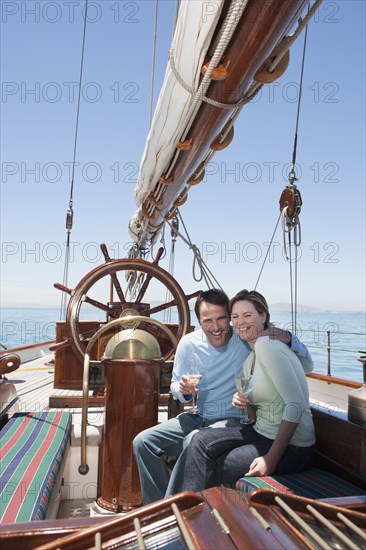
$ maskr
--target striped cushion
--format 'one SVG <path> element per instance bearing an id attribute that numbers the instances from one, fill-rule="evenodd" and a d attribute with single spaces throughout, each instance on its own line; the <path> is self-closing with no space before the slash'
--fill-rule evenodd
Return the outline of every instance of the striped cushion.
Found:
<path id="1" fill-rule="evenodd" d="M 236 489 L 249 493 L 255 489 L 260 488 L 267 488 L 278 491 L 314 499 L 332 498 L 348 496 L 355 496 L 364 494 L 364 491 L 334 475 L 317 468 L 313 468 L 309 470 L 301 473 L 271 476 L 253 477 L 244 477 L 238 480 L 235 484 Z"/>
<path id="2" fill-rule="evenodd" d="M 0 523 L 10 523 L 44 519 L 53 488 L 67 444 L 71 423 L 71 413 L 62 411 L 50 411 L 46 412 L 18 413 L 13 416 L 0 432 Z"/>

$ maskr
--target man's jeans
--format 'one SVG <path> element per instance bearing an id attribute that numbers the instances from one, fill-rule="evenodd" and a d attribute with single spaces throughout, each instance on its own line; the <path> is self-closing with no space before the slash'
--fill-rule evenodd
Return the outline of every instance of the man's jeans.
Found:
<path id="1" fill-rule="evenodd" d="M 133 448 L 139 472 L 143 503 L 147 504 L 181 491 L 186 454 L 186 450 L 191 438 L 199 429 L 208 427 L 219 428 L 237 425 L 238 421 L 234 419 L 221 420 L 217 421 L 206 419 L 198 415 L 183 412 L 178 416 L 139 433 L 133 441 Z M 178 457 L 171 474 L 166 461 L 167 456 Z"/>

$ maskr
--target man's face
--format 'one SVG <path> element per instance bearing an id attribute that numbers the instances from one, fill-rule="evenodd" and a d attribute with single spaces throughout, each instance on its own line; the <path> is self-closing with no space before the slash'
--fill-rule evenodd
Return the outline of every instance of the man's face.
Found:
<path id="1" fill-rule="evenodd" d="M 215 347 L 224 347 L 229 342 L 231 335 L 230 319 L 227 310 L 224 306 L 212 304 L 206 302 L 202 302 L 200 308 L 200 324 L 207 339 L 210 344 Z"/>

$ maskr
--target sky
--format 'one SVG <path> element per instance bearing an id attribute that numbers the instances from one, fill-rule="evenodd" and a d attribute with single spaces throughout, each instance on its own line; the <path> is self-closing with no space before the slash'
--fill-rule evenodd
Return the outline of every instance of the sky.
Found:
<path id="1" fill-rule="evenodd" d="M 70 192 L 70 175 L 74 148 L 84 3 L 80 1 L 1 1 L 1 307 L 32 307 L 59 306 L 62 295 L 52 285 L 63 280 L 66 236 L 65 222 Z M 302 195 L 300 256 L 297 268 L 297 303 L 325 310 L 365 311 L 365 4 L 364 0 L 324 1 L 309 27 L 298 135 L 297 160 L 298 188 Z M 135 210 L 134 189 L 149 127 L 155 1 L 96 0 L 90 4 L 85 46 L 74 186 L 74 217 L 68 285 L 73 289 L 82 277 L 103 262 L 98 244 L 107 244 L 111 257 L 124 257 L 132 243 L 126 227 Z M 303 34 L 291 49 L 290 65 L 280 80 L 265 87 L 255 101 L 244 108 L 235 126 L 235 137 L 229 148 L 214 155 L 202 183 L 191 189 L 189 199 L 180 211 L 190 237 L 222 287 L 231 295 L 243 288 L 254 288 L 279 214 L 278 200 L 286 184 L 293 150 L 303 42 Z M 283 237 L 279 228 L 257 288 L 272 304 L 290 301 L 290 264 L 283 256 Z M 159 5 L 153 101 L 155 105 L 164 75 L 172 33 L 175 0 L 162 0 Z M 192 252 L 178 239 L 173 274 L 188 294 L 206 286 L 192 279 Z M 170 245 L 167 238 L 167 255 L 160 265 L 168 270 Z"/>

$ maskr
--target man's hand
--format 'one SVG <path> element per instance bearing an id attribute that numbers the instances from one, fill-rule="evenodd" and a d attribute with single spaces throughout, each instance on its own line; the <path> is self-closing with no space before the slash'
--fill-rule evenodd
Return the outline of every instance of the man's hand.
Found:
<path id="1" fill-rule="evenodd" d="M 271 327 L 260 332 L 258 336 L 269 336 L 270 339 L 274 340 L 278 340 L 288 345 L 291 343 L 291 339 L 292 337 L 291 332 L 283 330 L 279 328 L 274 326 L 269 326 Z"/>
<path id="2" fill-rule="evenodd" d="M 180 380 L 179 383 L 179 391 L 184 395 L 186 395 L 197 394 L 198 390 L 195 383 L 192 384 L 192 381 L 189 381 L 189 376 L 187 375 L 183 375 Z M 200 379 L 202 379 L 202 376 L 200 376 Z"/>

